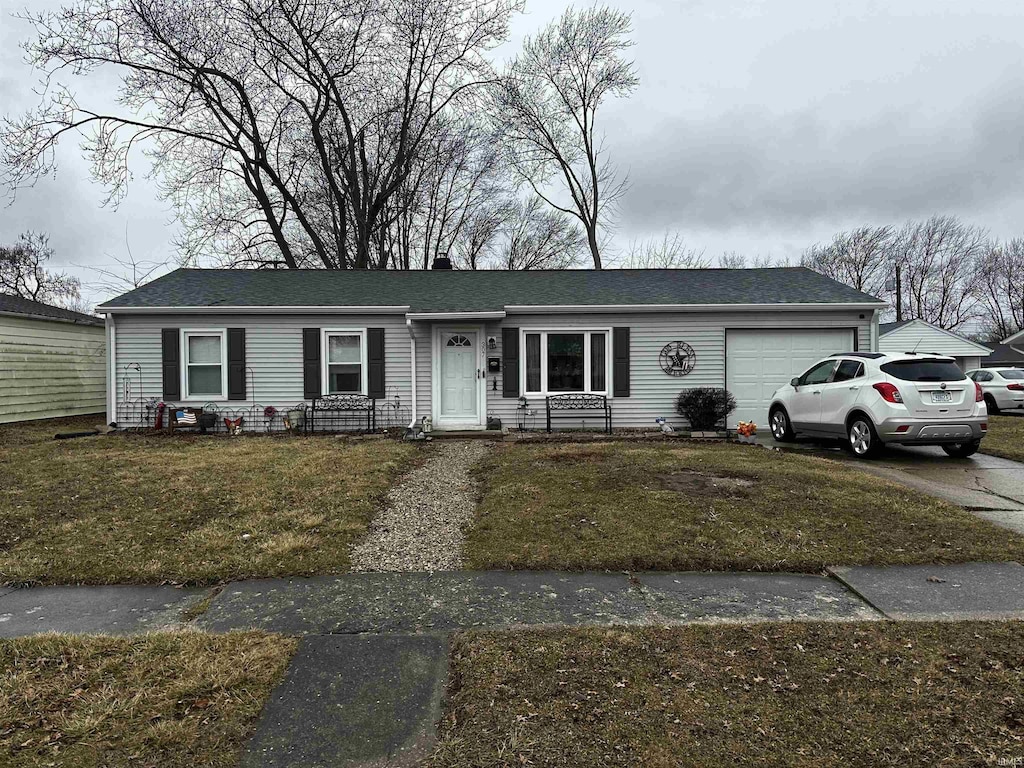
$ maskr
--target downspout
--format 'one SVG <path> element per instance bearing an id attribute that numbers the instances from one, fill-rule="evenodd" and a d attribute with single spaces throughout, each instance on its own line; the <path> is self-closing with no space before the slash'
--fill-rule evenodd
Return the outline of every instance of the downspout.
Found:
<path id="1" fill-rule="evenodd" d="M 411 370 L 411 380 L 412 398 L 411 411 L 412 417 L 408 428 L 412 428 L 417 423 L 417 371 L 416 348 L 416 340 L 411 318 L 407 318 L 407 329 L 409 334 L 410 340 Z"/>
<path id="2" fill-rule="evenodd" d="M 108 313 L 105 318 L 107 353 L 107 415 L 106 424 L 116 423 L 117 382 L 116 377 L 116 326 L 113 313 Z"/>
<path id="3" fill-rule="evenodd" d="M 879 345 L 879 323 L 880 311 L 876 309 L 872 314 L 870 337 L 870 352 L 877 353 Z"/>

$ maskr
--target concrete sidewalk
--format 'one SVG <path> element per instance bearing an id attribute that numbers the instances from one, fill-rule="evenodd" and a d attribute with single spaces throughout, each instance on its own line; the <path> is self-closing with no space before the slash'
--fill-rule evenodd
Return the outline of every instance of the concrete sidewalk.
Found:
<path id="1" fill-rule="evenodd" d="M 479 628 L 501 629 L 537 626 L 636 626 L 699 623 L 826 620 L 1024 618 L 1024 567 L 1016 563 L 830 568 L 827 575 L 741 572 L 652 572 L 628 574 L 520 571 L 412 573 L 353 573 L 329 577 L 232 582 L 219 591 L 161 586 L 51 587 L 12 589 L 0 593 L 0 638 L 48 632 L 123 634 L 186 626 L 216 632 L 256 629 L 295 635 L 436 633 Z M 207 596 L 213 598 L 199 617 L 189 619 Z"/>
<path id="2" fill-rule="evenodd" d="M 506 629 L 546 626 L 662 626 L 709 622 L 1024 619 L 1024 567 L 1016 563 L 973 563 L 961 565 L 872 568 L 835 567 L 826 575 L 771 573 L 658 573 L 462 572 L 394 574 L 363 573 L 321 578 L 248 581 L 229 584 L 214 597 L 213 590 L 182 590 L 171 587 L 59 587 L 0 590 L 0 635 L 9 637 L 46 631 L 131 633 L 186 625 L 215 632 L 252 628 L 301 635 L 300 648 L 260 717 L 242 760 L 243 768 L 400 768 L 416 766 L 433 748 L 447 676 L 449 632 L 461 629 Z M 189 624 L 186 619 L 205 597 L 213 597 L 206 611 Z"/>

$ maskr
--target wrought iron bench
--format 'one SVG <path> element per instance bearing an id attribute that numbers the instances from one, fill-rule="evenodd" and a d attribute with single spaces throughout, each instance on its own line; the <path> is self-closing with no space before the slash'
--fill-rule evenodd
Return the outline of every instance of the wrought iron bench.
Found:
<path id="1" fill-rule="evenodd" d="M 304 431 L 308 433 L 318 431 L 343 431 L 343 427 L 350 427 L 350 423 L 357 424 L 354 428 L 372 431 L 376 428 L 376 400 L 363 395 L 353 394 L 349 395 L 328 395 L 313 399 L 312 403 L 306 410 Z M 362 416 L 356 421 L 352 418 L 357 414 L 365 413 L 365 424 Z"/>
<path id="2" fill-rule="evenodd" d="M 601 410 L 604 421 L 604 431 L 608 433 L 612 432 L 612 421 L 610 405 L 606 395 L 575 393 L 570 394 L 550 395 L 546 397 L 546 430 L 549 434 L 552 430 L 552 418 L 563 417 L 573 417 L 577 411 L 594 410 Z"/>

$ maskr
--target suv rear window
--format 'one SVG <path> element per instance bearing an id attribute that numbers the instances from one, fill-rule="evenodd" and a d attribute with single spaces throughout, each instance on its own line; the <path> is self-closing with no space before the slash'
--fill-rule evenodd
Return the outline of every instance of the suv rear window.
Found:
<path id="1" fill-rule="evenodd" d="M 1000 374 L 1004 379 L 1015 380 L 1024 380 L 1024 370 L 1003 370 Z"/>
<path id="2" fill-rule="evenodd" d="M 961 370 L 953 361 L 922 360 L 904 360 L 886 363 L 880 366 L 881 370 L 887 374 L 902 380 L 918 382 L 957 381 L 967 378 Z"/>

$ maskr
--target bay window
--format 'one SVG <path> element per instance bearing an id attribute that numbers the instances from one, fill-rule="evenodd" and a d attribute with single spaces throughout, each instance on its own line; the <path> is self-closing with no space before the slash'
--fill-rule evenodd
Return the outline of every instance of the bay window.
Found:
<path id="1" fill-rule="evenodd" d="M 523 330 L 525 357 L 523 380 L 523 390 L 525 394 L 543 395 L 574 392 L 606 394 L 610 374 L 608 370 L 609 358 L 607 354 L 609 330 L 571 330 L 534 331 Z"/>
<path id="2" fill-rule="evenodd" d="M 225 330 L 182 330 L 184 356 L 183 375 L 183 390 L 186 399 L 224 399 L 226 395 L 226 376 L 227 372 Z"/>
<path id="3" fill-rule="evenodd" d="M 366 347 L 364 330 L 324 330 L 323 377 L 324 381 L 323 392 L 327 394 L 366 394 Z"/>

